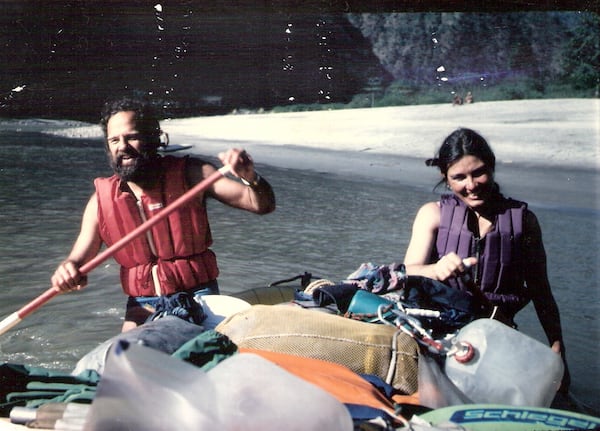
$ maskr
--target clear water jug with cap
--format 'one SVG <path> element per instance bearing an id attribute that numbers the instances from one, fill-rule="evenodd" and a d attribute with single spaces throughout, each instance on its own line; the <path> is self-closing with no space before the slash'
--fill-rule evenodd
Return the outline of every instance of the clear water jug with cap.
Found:
<path id="1" fill-rule="evenodd" d="M 249 353 L 239 353 L 223 360 L 213 368 L 206 372 L 189 363 L 145 346 L 120 341 L 110 350 L 102 378 L 86 418 L 83 431 L 109 431 L 142 430 L 147 431 L 184 430 L 302 431 L 306 430 L 353 431 L 352 417 L 344 404 L 324 390 L 290 373 L 279 366 L 257 355 Z"/>
<path id="2" fill-rule="evenodd" d="M 561 356 L 544 344 L 495 320 L 489 319 L 478 319 L 461 329 L 454 340 L 456 353 L 448 355 L 445 361 L 445 371 L 450 380 L 468 397 L 475 403 L 501 404 L 518 406 L 547 407 L 551 404 L 562 379 L 564 368 Z"/>

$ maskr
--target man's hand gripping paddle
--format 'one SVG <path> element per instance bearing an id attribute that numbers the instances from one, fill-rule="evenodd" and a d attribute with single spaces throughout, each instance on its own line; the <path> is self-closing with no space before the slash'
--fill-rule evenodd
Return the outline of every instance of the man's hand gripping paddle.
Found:
<path id="1" fill-rule="evenodd" d="M 80 267 L 80 272 L 85 275 L 94 269 L 131 241 L 139 236 L 144 234 L 156 224 L 163 220 L 170 214 L 186 204 L 199 193 L 204 191 L 219 179 L 226 175 L 231 169 L 231 165 L 225 165 L 197 184 L 156 215 L 142 224 L 108 248 Z M 51 287 L 36 298 L 0 322 L 0 335 L 5 333 L 31 313 L 35 311 L 55 296 L 61 293 L 57 288 Z"/>

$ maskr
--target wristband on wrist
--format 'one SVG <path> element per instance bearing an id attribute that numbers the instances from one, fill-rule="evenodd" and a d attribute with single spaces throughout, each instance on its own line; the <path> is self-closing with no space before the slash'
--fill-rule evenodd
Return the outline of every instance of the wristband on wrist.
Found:
<path id="1" fill-rule="evenodd" d="M 253 188 L 257 187 L 261 180 L 261 176 L 255 171 L 255 177 L 254 181 L 250 182 L 245 179 L 241 177 L 240 178 L 241 182 L 245 185 L 249 187 Z"/>

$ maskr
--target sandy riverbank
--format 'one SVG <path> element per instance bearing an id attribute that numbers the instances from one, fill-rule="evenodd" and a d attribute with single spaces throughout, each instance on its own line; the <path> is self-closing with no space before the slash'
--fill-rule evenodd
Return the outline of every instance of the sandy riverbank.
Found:
<path id="1" fill-rule="evenodd" d="M 190 152 L 211 155 L 231 146 L 244 146 L 257 162 L 287 168 L 296 168 L 393 180 L 416 187 L 431 189 L 439 178 L 437 170 L 424 166 L 424 160 L 432 156 L 446 135 L 458 127 L 470 127 L 482 133 L 492 145 L 498 159 L 497 178 L 506 193 L 539 205 L 563 206 L 598 210 L 600 206 L 598 197 L 600 164 L 600 100 L 562 99 L 478 103 L 463 106 L 435 105 L 297 113 L 223 116 L 166 121 L 162 126 L 171 135 L 171 142 L 193 146 Z"/>
<path id="2" fill-rule="evenodd" d="M 424 158 L 431 157 L 445 136 L 456 127 L 469 127 L 480 131 L 491 143 L 500 162 L 521 162 L 541 165 L 598 168 L 600 101 L 592 99 L 562 99 L 558 100 L 535 100 L 475 103 L 471 105 L 455 106 L 448 104 L 296 113 L 225 116 L 172 120 L 163 125 L 176 143 L 179 137 L 197 137 L 202 147 L 202 140 L 257 143 L 265 145 L 292 146 Z"/>
<path id="3" fill-rule="evenodd" d="M 436 170 L 425 166 L 423 161 L 433 155 L 445 136 L 457 127 L 471 127 L 487 138 L 495 152 L 498 160 L 497 177 L 506 192 L 516 197 L 551 205 L 559 204 L 587 208 L 599 208 L 598 198 L 600 163 L 600 99 L 554 99 L 488 102 L 459 106 L 447 104 L 347 110 L 271 114 L 235 115 L 168 120 L 162 121 L 162 127 L 170 136 L 171 143 L 191 145 L 188 153 L 214 156 L 225 149 L 234 146 L 245 147 L 259 164 L 396 180 L 416 187 L 431 188 L 438 178 Z M 15 120 L 12 124 L 28 130 L 38 130 L 67 137 L 101 138 L 100 127 L 68 122 L 37 120 Z"/>
<path id="4" fill-rule="evenodd" d="M 194 152 L 203 150 L 205 141 L 236 144 L 241 141 L 250 145 L 278 146 L 283 148 L 299 146 L 308 148 L 395 155 L 420 158 L 431 157 L 443 138 L 456 127 L 469 127 L 479 131 L 490 141 L 499 161 L 506 163 L 517 162 L 546 166 L 561 166 L 600 169 L 600 99 L 553 99 L 488 102 L 460 106 L 444 105 L 421 105 L 398 107 L 271 114 L 232 115 L 169 120 L 162 121 L 163 129 L 170 134 L 173 144 L 182 139 L 195 145 Z M 15 125 L 68 137 L 101 137 L 99 127 L 79 123 L 47 120 L 14 120 Z"/>

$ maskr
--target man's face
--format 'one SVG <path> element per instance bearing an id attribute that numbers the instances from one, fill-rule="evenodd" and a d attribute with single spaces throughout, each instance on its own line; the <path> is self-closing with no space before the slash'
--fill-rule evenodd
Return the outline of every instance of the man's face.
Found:
<path id="1" fill-rule="evenodd" d="M 153 163 L 156 158 L 156 147 L 148 143 L 146 139 L 138 130 L 136 124 L 135 113 L 130 111 L 123 111 L 115 114 L 108 120 L 107 127 L 107 150 L 110 164 L 114 171 L 123 181 L 142 182 L 149 180 L 152 174 Z"/>

